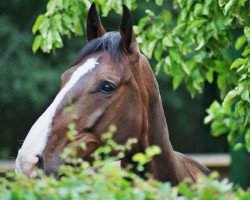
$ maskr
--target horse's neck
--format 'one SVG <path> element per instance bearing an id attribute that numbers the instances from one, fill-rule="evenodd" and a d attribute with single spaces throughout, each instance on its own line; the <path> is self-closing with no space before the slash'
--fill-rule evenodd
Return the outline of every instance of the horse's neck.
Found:
<path id="1" fill-rule="evenodd" d="M 135 77 L 138 84 L 139 90 L 141 92 L 142 118 L 142 127 L 140 136 L 138 149 L 135 151 L 144 151 L 148 147 L 154 145 L 161 147 L 161 154 L 154 157 L 150 163 L 145 166 L 145 171 L 151 173 L 157 179 L 161 181 L 168 181 L 173 184 L 177 184 L 182 178 L 181 172 L 178 161 L 176 157 L 169 139 L 168 129 L 160 95 L 157 82 L 154 75 L 152 70 L 147 60 L 144 56 L 141 56 L 139 67 Z M 132 162 L 129 156 L 122 160 L 122 164 L 124 167 L 128 163 Z"/>
<path id="2" fill-rule="evenodd" d="M 169 181 L 176 185 L 179 181 L 179 169 L 177 161 L 171 144 L 169 140 L 168 128 L 167 125 L 163 109 L 161 98 L 158 91 L 154 98 L 150 100 L 148 110 L 148 130 L 147 134 L 148 138 L 148 146 L 156 145 L 160 147 L 162 151 L 160 155 L 154 157 L 151 164 L 151 171 L 156 179 L 163 181 Z"/>
<path id="3" fill-rule="evenodd" d="M 137 68 L 134 68 L 134 77 L 138 87 L 138 91 L 140 92 L 140 98 L 141 112 L 137 113 L 139 118 L 141 116 L 141 127 L 139 134 L 138 132 L 139 137 L 138 144 L 134 146 L 132 153 L 139 152 L 143 152 L 148 147 L 154 145 L 158 146 L 161 150 L 161 154 L 153 157 L 152 161 L 145 166 L 145 172 L 138 173 L 143 176 L 148 172 L 153 175 L 154 178 L 162 181 L 166 181 L 170 182 L 174 185 L 178 184 L 181 181 L 186 177 L 189 177 L 194 180 L 197 172 L 209 173 L 208 169 L 183 155 L 178 153 L 174 152 L 172 146 L 170 142 L 169 137 L 168 129 L 160 95 L 157 82 L 149 64 L 146 58 L 142 54 Z M 123 167 L 128 164 L 132 164 L 132 170 L 136 170 L 136 163 L 134 163 L 131 154 L 127 154 L 125 158 L 121 162 Z"/>

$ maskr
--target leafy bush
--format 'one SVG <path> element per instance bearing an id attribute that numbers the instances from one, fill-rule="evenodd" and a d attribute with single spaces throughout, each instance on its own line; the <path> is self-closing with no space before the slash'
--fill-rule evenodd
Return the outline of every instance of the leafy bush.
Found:
<path id="1" fill-rule="evenodd" d="M 3 177 L 0 178 L 0 200 L 15 199 L 25 199 L 29 200 L 38 199 L 101 199 L 110 200 L 118 199 L 122 200 L 137 199 L 135 200 L 150 199 L 177 199 L 181 200 L 190 199 L 202 199 L 206 200 L 217 199 L 250 199 L 250 191 L 244 191 L 239 188 L 234 187 L 227 180 L 217 181 L 218 176 L 215 172 L 209 177 L 200 176 L 194 185 L 188 180 L 184 181 L 177 186 L 173 187 L 168 182 L 164 183 L 155 180 L 148 176 L 147 180 L 141 178 L 129 170 L 130 166 L 125 169 L 121 169 L 114 161 L 124 157 L 124 152 L 130 149 L 136 140 L 130 139 L 124 146 L 116 144 L 111 138 L 115 128 L 111 127 L 107 133 L 103 134 L 102 138 L 106 141 L 106 145 L 97 149 L 93 154 L 94 160 L 91 164 L 83 160 L 76 157 L 76 148 L 85 148 L 83 144 L 74 143 L 73 138 L 76 133 L 73 124 L 70 123 L 68 135 L 71 139 L 74 145 L 64 151 L 62 158 L 71 165 L 65 165 L 60 168 L 57 178 L 50 176 L 46 176 L 40 171 L 37 179 L 30 179 L 25 176 L 12 173 L 8 173 Z M 133 160 L 138 163 L 138 170 L 143 170 L 143 165 L 148 162 L 155 155 L 160 153 L 159 147 L 149 147 L 145 153 L 135 154 Z M 108 156 L 113 149 L 118 152 L 115 157 Z"/>

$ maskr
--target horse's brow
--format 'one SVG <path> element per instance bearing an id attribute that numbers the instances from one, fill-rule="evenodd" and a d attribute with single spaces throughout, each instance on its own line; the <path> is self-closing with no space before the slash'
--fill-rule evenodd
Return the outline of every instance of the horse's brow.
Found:
<path id="1" fill-rule="evenodd" d="M 121 76 L 118 75 L 114 73 L 110 72 L 101 72 L 97 74 L 98 80 L 101 81 L 108 81 L 113 82 L 117 84 L 121 82 Z"/>

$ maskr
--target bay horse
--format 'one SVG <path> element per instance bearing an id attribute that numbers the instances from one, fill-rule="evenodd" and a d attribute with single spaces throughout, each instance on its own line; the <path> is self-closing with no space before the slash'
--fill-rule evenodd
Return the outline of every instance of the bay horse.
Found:
<path id="1" fill-rule="evenodd" d="M 113 140 L 119 144 L 125 144 L 129 138 L 135 138 L 139 141 L 134 146 L 131 152 L 127 152 L 125 158 L 121 160 L 123 166 L 132 163 L 132 155 L 138 152 L 144 152 L 146 148 L 152 145 L 158 145 L 161 149 L 161 154 L 154 157 L 150 163 L 146 165 L 145 172 L 150 173 L 156 179 L 162 181 L 168 181 L 175 185 L 187 177 L 195 180 L 198 173 L 208 174 L 209 170 L 203 165 L 180 153 L 174 151 L 170 142 L 168 130 L 158 86 L 155 76 L 147 59 L 139 50 L 134 33 L 133 28 L 132 16 L 128 8 L 123 4 L 123 14 L 121 19 L 119 31 L 115 32 L 106 32 L 96 11 L 95 4 L 92 4 L 88 13 L 87 19 L 86 34 L 89 42 L 80 52 L 71 64 L 69 69 L 64 72 L 61 78 L 61 89 L 51 104 L 35 123 L 31 128 L 20 150 L 16 159 L 16 172 L 25 174 L 31 177 L 36 176 L 37 167 L 42 167 L 46 174 L 54 174 L 62 163 L 60 156 L 64 148 L 71 144 L 66 134 L 71 119 L 71 115 L 62 111 L 68 106 L 68 98 L 70 97 L 72 101 L 72 110 L 79 117 L 76 121 L 76 129 L 78 132 L 76 139 L 86 143 L 88 149 L 84 152 L 78 152 L 78 156 L 87 159 L 90 154 L 100 145 L 98 141 L 102 133 L 105 132 L 110 124 L 114 124 L 117 128 L 116 132 L 113 136 Z"/>

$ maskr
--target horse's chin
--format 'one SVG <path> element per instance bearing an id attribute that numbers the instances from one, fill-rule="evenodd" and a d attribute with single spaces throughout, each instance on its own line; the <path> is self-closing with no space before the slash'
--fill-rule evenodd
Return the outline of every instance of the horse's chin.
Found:
<path id="1" fill-rule="evenodd" d="M 57 176 L 60 166 L 64 164 L 64 162 L 62 160 L 58 159 L 50 159 L 52 160 L 48 159 L 49 160 L 44 159 L 44 163 L 41 163 L 43 164 L 39 167 L 42 171 L 43 170 L 44 173 L 49 176 L 57 177 Z"/>

